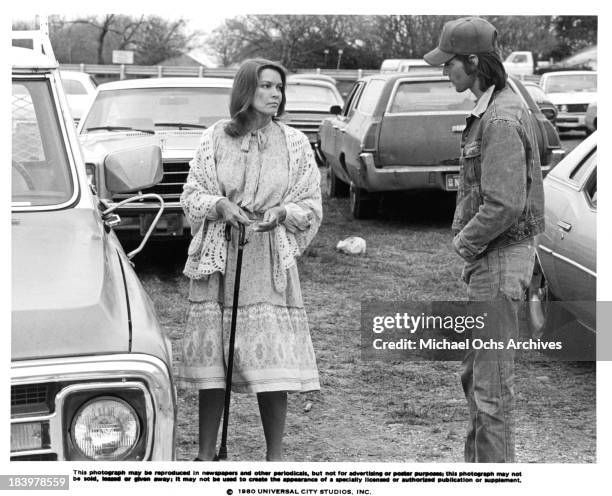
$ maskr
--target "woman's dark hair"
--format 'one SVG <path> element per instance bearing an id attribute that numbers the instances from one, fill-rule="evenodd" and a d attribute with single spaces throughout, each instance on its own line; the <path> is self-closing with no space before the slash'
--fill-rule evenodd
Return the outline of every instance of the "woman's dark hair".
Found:
<path id="1" fill-rule="evenodd" d="M 286 100 L 285 92 L 286 78 L 286 74 L 284 69 L 281 65 L 269 60 L 256 58 L 245 60 L 241 65 L 235 76 L 230 99 L 230 111 L 231 121 L 225 125 L 225 132 L 230 136 L 234 137 L 243 136 L 249 131 L 251 122 L 255 119 L 255 111 L 252 106 L 261 73 L 265 69 L 270 69 L 274 70 L 280 74 L 282 82 L 282 95 L 280 104 L 277 112 L 277 116 L 281 116 L 284 111 Z"/>
<path id="2" fill-rule="evenodd" d="M 499 54 L 496 50 L 495 52 L 476 53 L 478 60 L 478 64 L 474 65 L 469 59 L 469 55 L 458 55 L 454 56 L 463 63 L 466 73 L 471 74 L 476 73 L 479 80 L 481 90 L 484 91 L 489 87 L 494 85 L 496 91 L 503 89 L 506 86 L 507 74 Z"/>

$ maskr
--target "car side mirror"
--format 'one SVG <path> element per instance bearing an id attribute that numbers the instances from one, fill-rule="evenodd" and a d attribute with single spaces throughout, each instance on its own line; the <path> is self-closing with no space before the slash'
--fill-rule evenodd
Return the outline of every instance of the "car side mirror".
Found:
<path id="1" fill-rule="evenodd" d="M 334 105 L 330 107 L 330 111 L 329 112 L 333 115 L 339 115 L 342 111 L 342 107 L 339 105 Z"/>
<path id="2" fill-rule="evenodd" d="M 104 161 L 104 168 L 106 188 L 113 193 L 129 193 L 149 188 L 162 180 L 163 170 L 161 150 L 158 145 L 146 145 L 136 148 L 116 151 L 108 154 Z"/>

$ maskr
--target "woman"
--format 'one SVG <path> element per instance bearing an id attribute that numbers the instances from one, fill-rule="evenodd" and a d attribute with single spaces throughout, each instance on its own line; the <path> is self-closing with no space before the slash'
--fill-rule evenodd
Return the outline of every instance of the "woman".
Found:
<path id="1" fill-rule="evenodd" d="M 232 391 L 256 393 L 267 447 L 266 460 L 281 460 L 288 392 L 319 390 L 318 374 L 306 316 L 304 309 L 295 257 L 301 254 L 316 234 L 322 219 L 320 177 L 308 139 L 304 134 L 277 121 L 285 106 L 285 72 L 279 65 L 261 58 L 244 61 L 236 75 L 230 101 L 231 120 L 219 122 L 205 131 L 190 170 L 181 201 L 191 224 L 193 239 L 190 245 L 184 273 L 190 278 L 190 310 L 183 345 L 183 357 L 179 373 L 179 383 L 199 390 L 199 450 L 197 460 L 212 460 L 215 454 L 217 434 L 224 404 L 225 360 L 227 356 L 237 250 L 238 224 L 246 225 L 247 243 L 244 248 L 237 323 Z M 232 226 L 230 240 L 226 236 L 226 226 Z"/>

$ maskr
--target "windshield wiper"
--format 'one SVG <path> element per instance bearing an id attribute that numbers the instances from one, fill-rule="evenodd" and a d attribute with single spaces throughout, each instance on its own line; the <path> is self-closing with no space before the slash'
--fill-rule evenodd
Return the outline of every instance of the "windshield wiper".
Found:
<path id="1" fill-rule="evenodd" d="M 157 127 L 163 127 L 161 126 L 170 127 L 176 127 L 180 129 L 187 128 L 187 129 L 192 128 L 205 129 L 208 127 L 207 126 L 199 124 L 192 123 L 172 122 L 158 122 L 154 124 Z"/>
<path id="2" fill-rule="evenodd" d="M 133 131 L 145 133 L 150 134 L 155 134 L 155 131 L 148 129 L 143 129 L 135 128 L 127 126 L 98 126 L 86 128 L 86 131 L 106 130 L 109 131 Z"/>

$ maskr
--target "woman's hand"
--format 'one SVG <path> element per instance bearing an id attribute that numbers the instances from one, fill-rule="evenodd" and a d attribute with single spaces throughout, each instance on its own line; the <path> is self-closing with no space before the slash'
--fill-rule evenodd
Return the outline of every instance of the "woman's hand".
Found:
<path id="1" fill-rule="evenodd" d="M 276 206 L 278 207 L 273 207 L 265 212 L 262 221 L 261 221 L 253 226 L 253 231 L 262 232 L 270 231 L 275 228 L 279 225 L 285 220 L 286 216 L 286 211 L 285 207 L 281 206 Z"/>
<path id="2" fill-rule="evenodd" d="M 239 224 L 248 225 L 252 223 L 253 221 L 249 219 L 242 209 L 226 198 L 223 198 L 217 202 L 215 206 L 219 219 L 231 224 L 233 227 L 238 228 Z"/>

